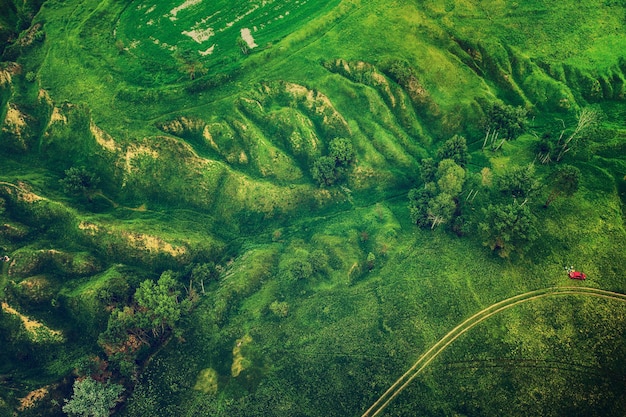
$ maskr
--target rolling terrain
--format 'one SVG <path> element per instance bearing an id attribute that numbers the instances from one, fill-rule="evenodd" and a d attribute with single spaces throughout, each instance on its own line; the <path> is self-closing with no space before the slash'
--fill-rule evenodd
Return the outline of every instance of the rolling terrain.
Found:
<path id="1" fill-rule="evenodd" d="M 600 294 L 625 293 L 626 116 L 626 7 L 620 1 L 434 1 L 286 0 L 242 1 L 0 0 L 0 258 L 0 343 L 0 415 L 60 415 L 77 379 L 122 385 L 124 391 L 111 408 L 118 415 L 313 416 L 380 415 L 622 416 L 626 407 L 624 392 L 626 309 L 621 300 L 601 298 Z M 150 310 L 140 295 L 165 276 L 175 279 L 163 297 L 174 300 L 175 315 L 149 326 L 131 321 Z M 588 274 L 586 282 L 570 282 L 563 267 L 572 265 Z M 559 177 L 570 166 L 580 175 L 571 191 Z M 395 380 L 404 385 L 377 411 Z M 497 309 L 522 294 L 543 295 Z M 413 368 L 406 385 L 401 375 Z"/>

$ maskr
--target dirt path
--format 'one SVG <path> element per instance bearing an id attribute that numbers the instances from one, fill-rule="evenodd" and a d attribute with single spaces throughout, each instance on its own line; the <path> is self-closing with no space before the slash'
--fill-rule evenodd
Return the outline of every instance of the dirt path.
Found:
<path id="1" fill-rule="evenodd" d="M 379 415 L 397 395 L 401 393 L 427 366 L 453 342 L 467 331 L 488 318 L 505 310 L 522 303 L 541 298 L 559 295 L 585 295 L 616 300 L 626 302 L 626 295 L 594 288 L 584 287 L 550 287 L 521 294 L 494 304 L 478 312 L 457 326 L 442 338 L 418 359 L 416 363 L 391 386 L 361 417 L 373 417 Z"/>

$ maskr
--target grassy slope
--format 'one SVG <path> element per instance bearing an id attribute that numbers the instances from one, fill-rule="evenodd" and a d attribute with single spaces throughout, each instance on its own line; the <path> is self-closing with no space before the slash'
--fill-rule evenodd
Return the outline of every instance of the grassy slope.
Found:
<path id="1" fill-rule="evenodd" d="M 73 161 L 58 154 L 78 155 L 81 163 L 94 164 L 107 184 L 104 194 L 121 206 L 104 203 L 97 214 L 89 204 L 69 210 L 73 225 L 86 221 L 117 232 L 105 242 L 74 226 L 65 232 L 51 230 L 1 244 L 11 251 L 55 248 L 92 251 L 108 269 L 128 248 L 123 232 L 145 233 L 215 258 L 235 256 L 223 281 L 212 289 L 187 324 L 186 343 L 171 342 L 152 363 L 125 410 L 128 415 L 190 415 L 194 413 L 234 415 L 353 415 L 365 410 L 425 349 L 466 317 L 496 301 L 532 289 L 565 284 L 561 265 L 573 264 L 589 273 L 588 285 L 624 291 L 621 268 L 626 262 L 618 242 L 624 239 L 622 208 L 616 194 L 625 174 L 624 163 L 610 151 L 623 143 L 623 132 L 613 142 L 596 145 L 605 151 L 579 164 L 585 180 L 575 199 L 557 201 L 541 218 L 542 237 L 523 258 L 508 263 L 492 257 L 476 237 L 454 238 L 442 231 L 421 231 L 409 224 L 404 195 L 417 176 L 416 162 L 435 148 L 431 144 L 463 131 L 472 142 L 481 140 L 477 127 L 485 103 L 497 96 L 549 112 L 560 111 L 568 118 L 588 101 L 620 98 L 623 8 L 589 0 L 583 10 L 571 1 L 549 6 L 537 1 L 514 7 L 507 2 L 489 1 L 480 8 L 469 2 L 427 2 L 419 6 L 402 2 L 343 1 L 334 9 L 319 7 L 319 14 L 288 35 L 288 25 L 268 40 L 273 46 L 244 57 L 229 49 L 220 65 L 207 57 L 208 81 L 227 68 L 239 68 L 231 77 L 191 95 L 184 90 L 190 83 L 173 56 L 158 56 L 163 68 L 149 59 L 149 50 L 117 52 L 115 40 L 131 45 L 133 13 L 116 1 L 48 2 L 39 18 L 46 21 L 47 43 L 32 47 L 22 60 L 26 70 L 33 70 L 68 124 L 53 122 L 42 142 L 34 135 L 23 156 L 9 158 L 2 175 L 5 181 L 27 180 L 39 192 L 66 205 L 77 204 L 60 195 L 56 180 Z M 571 341 L 589 348 L 563 351 L 569 363 L 592 367 L 574 374 L 595 383 L 594 375 L 616 370 L 605 354 L 620 341 L 601 344 L 603 330 L 583 318 L 599 313 L 608 327 L 623 331 L 623 306 L 549 302 L 509 311 L 506 316 L 488 321 L 448 352 L 443 364 L 479 358 L 554 361 L 552 350 Z M 566 402 L 580 404 L 583 411 L 606 412 L 613 391 L 595 404 L 583 405 L 595 392 L 580 391 L 574 402 L 564 388 L 571 371 L 563 370 L 525 384 L 526 368 L 515 366 L 488 368 L 475 366 L 469 375 L 450 365 L 434 368 L 432 375 L 415 385 L 414 394 L 404 395 L 390 414 L 493 414 L 515 390 L 521 405 L 532 395 L 539 410 L 551 403 L 557 415 Z M 317 117 L 312 103 L 289 96 L 277 81 L 284 80 L 323 93 L 348 125 L 360 160 L 347 185 L 354 192 L 318 190 L 310 181 L 306 159 L 283 138 L 295 128 L 319 138 L 322 150 L 334 131 Z M 397 112 L 376 88 L 325 69 L 320 63 L 338 58 L 383 67 L 393 58 L 409 61 L 434 106 L 416 105 L 413 123 L 424 133 L 413 137 L 397 118 Z M 474 161 L 488 160 L 494 171 L 533 161 L 531 136 L 494 154 L 475 152 Z M 322 253 L 329 258 L 306 283 L 288 278 L 288 260 Z M 218 396 L 193 391 L 196 378 L 206 367 L 218 370 Z M 106 273 L 66 286 L 67 297 L 89 303 L 89 287 L 97 287 Z M 250 365 L 240 376 L 232 377 L 233 348 L 245 334 L 253 338 L 242 350 Z M 37 88 L 18 79 L 13 86 L 13 102 L 36 102 Z M 294 111 L 289 129 L 271 129 L 268 120 Z M 164 132 L 157 127 L 185 117 L 196 121 L 180 130 Z M 49 222 L 47 217 L 14 216 L 33 230 Z M 121 261 L 146 266 L 155 262 L 149 253 L 138 260 L 132 251 Z M 284 319 L 269 310 L 274 301 L 286 302 L 290 311 Z M 241 106 L 241 98 L 261 102 L 262 112 L 257 114 Z M 91 124 L 108 133 L 114 145 L 104 146 Z M 51 371 L 44 383 L 68 372 L 67 366 Z M 374 269 L 367 273 L 366 258 L 371 251 L 377 257 Z M 59 244 L 67 234 L 80 237 L 76 245 Z M 212 145 L 196 126 L 210 126 Z M 86 105 L 88 112 L 60 105 L 65 102 Z M 26 169 L 41 157 L 42 172 Z M 159 257 L 157 269 L 177 264 Z M 510 409 L 511 416 L 524 414 L 522 406 Z M 147 213 L 127 209 L 147 204 Z M 554 331 L 573 326 L 582 333 Z M 549 313 L 548 325 L 536 319 Z M 56 281 L 60 272 L 46 271 Z M 259 85 L 269 81 L 270 93 Z M 79 355 L 68 346 L 68 357 Z M 618 116 L 610 120 L 622 129 Z"/>

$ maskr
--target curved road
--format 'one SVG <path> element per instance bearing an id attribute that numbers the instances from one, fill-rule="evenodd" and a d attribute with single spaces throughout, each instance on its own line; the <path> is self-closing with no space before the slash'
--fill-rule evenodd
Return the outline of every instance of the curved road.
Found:
<path id="1" fill-rule="evenodd" d="M 626 295 L 619 293 L 587 287 L 571 287 L 551 287 L 532 291 L 509 298 L 494 304 L 478 312 L 450 331 L 418 359 L 416 363 L 404 374 L 361 416 L 370 417 L 378 416 L 398 394 L 399 394 L 440 354 L 453 342 L 467 331 L 488 318 L 500 312 L 522 303 L 541 298 L 558 295 L 585 295 L 616 300 L 626 302 Z"/>

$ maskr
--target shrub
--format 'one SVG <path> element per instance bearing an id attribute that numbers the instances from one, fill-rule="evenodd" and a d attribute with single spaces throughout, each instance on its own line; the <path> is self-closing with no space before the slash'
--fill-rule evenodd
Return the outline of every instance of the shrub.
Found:
<path id="1" fill-rule="evenodd" d="M 63 411 L 71 416 L 98 417 L 109 417 L 110 411 L 116 404 L 120 400 L 120 396 L 124 389 L 122 385 L 111 383 L 101 383 L 94 380 L 90 377 L 74 381 L 73 390 L 73 395 L 70 400 L 66 400 L 66 404 L 62 407 Z"/>

